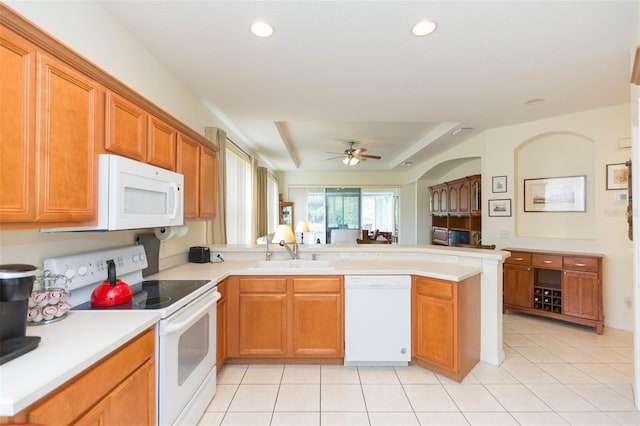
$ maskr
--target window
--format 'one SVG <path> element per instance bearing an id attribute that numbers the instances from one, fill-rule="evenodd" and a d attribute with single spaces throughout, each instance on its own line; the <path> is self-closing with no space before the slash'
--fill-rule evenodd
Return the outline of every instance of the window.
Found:
<path id="1" fill-rule="evenodd" d="M 249 156 L 232 142 L 228 139 L 226 154 L 226 177 L 227 215 L 226 219 L 227 243 L 232 244 L 251 244 L 252 183 L 251 160 Z"/>
<path id="2" fill-rule="evenodd" d="M 330 243 L 330 237 L 331 229 L 341 228 L 356 229 L 366 229 L 372 232 L 376 230 L 394 236 L 397 231 L 398 205 L 398 188 L 379 188 L 365 187 L 363 188 L 290 188 L 288 192 L 289 199 L 296 203 L 297 220 L 306 220 L 310 228 L 309 237 L 309 242 L 313 242 Z"/>

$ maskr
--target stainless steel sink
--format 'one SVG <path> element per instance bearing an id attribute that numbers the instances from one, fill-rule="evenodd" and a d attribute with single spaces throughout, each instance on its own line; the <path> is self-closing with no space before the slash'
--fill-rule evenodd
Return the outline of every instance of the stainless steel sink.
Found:
<path id="1" fill-rule="evenodd" d="M 251 266 L 249 269 L 288 269 L 286 270 L 294 269 L 298 270 L 311 269 L 335 269 L 330 261 L 297 259 L 291 259 L 289 260 L 280 260 L 260 261 L 256 264 Z"/>

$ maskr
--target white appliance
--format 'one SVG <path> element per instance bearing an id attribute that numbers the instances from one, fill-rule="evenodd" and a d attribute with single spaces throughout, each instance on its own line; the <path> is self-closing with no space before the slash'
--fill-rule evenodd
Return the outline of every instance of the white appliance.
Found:
<path id="1" fill-rule="evenodd" d="M 158 425 L 196 425 L 216 392 L 216 305 L 221 296 L 212 281 L 200 280 L 143 280 L 141 271 L 148 266 L 143 245 L 123 247 L 44 260 L 44 269 L 56 274 L 63 274 L 69 278 L 68 288 L 72 293 L 69 302 L 74 306 L 73 310 L 90 310 L 98 315 L 108 310 L 112 312 L 111 308 L 95 308 L 89 303 L 91 291 L 107 277 L 106 260 L 115 261 L 117 276 L 131 286 L 134 294 L 130 303 L 112 307 L 116 310 L 131 309 L 153 309 L 159 311 L 161 319 L 156 327 L 155 363 L 156 367 L 156 417 Z"/>
<path id="2" fill-rule="evenodd" d="M 411 276 L 347 275 L 344 282 L 345 288 L 345 348 L 344 365 L 349 366 L 359 365 L 382 366 L 407 366 L 411 358 Z"/>
<path id="3" fill-rule="evenodd" d="M 81 231 L 104 231 L 174 226 L 183 225 L 183 191 L 184 175 L 116 155 L 106 154 L 100 154 L 98 161 L 98 222 L 96 226 L 41 229 L 46 232 Z"/>

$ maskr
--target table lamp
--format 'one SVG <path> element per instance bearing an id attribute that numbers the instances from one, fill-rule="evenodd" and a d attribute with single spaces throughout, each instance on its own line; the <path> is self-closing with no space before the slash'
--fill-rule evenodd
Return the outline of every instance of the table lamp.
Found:
<path id="1" fill-rule="evenodd" d="M 301 233 L 301 244 L 304 244 L 304 232 L 309 232 L 309 228 L 307 222 L 303 221 L 299 221 L 296 226 L 295 231 Z"/>
<path id="2" fill-rule="evenodd" d="M 290 225 L 283 225 L 278 225 L 278 226 L 274 235 L 272 242 L 278 244 L 282 241 L 286 243 L 292 243 L 296 241 L 296 239 L 292 229 Z"/>

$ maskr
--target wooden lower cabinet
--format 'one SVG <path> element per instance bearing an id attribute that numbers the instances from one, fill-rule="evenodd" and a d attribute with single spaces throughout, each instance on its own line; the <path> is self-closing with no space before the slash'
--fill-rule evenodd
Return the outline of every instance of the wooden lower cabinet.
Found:
<path id="1" fill-rule="evenodd" d="M 455 282 L 431 278 L 413 276 L 412 290 L 412 356 L 418 364 L 460 382 L 480 360 L 480 276 L 476 275 L 460 282 Z"/>
<path id="2" fill-rule="evenodd" d="M 291 277 L 293 295 L 291 299 L 291 342 L 290 353 L 295 356 L 343 357 L 344 351 L 343 312 L 343 283 L 341 277 Z"/>
<path id="3" fill-rule="evenodd" d="M 84 425 L 116 426 L 128 424 L 134 425 L 154 425 L 156 408 L 155 403 L 155 360 L 154 356 L 155 330 L 151 328 L 70 381 L 64 384 L 36 403 L 11 418 L 0 418 L 0 423 L 31 423 L 52 426 L 73 424 Z"/>
<path id="4" fill-rule="evenodd" d="M 594 327 L 599 334 L 603 333 L 604 319 L 602 297 L 602 255 L 571 252 L 554 252 L 543 250 L 532 250 L 504 248 L 512 254 L 505 261 L 503 272 L 503 312 L 509 310 L 542 316 Z"/>
<path id="5" fill-rule="evenodd" d="M 512 306 L 526 308 L 531 308 L 533 300 L 532 293 L 532 270 L 530 266 L 504 264 L 503 269 L 503 312 L 506 310 L 504 306 Z"/>
<path id="6" fill-rule="evenodd" d="M 249 358 L 267 359 L 290 358 L 305 358 L 309 359 L 332 358 L 341 359 L 344 353 L 343 322 L 343 276 L 232 276 L 227 279 L 227 340 L 227 358 L 232 361 L 235 357 L 245 360 Z"/>

